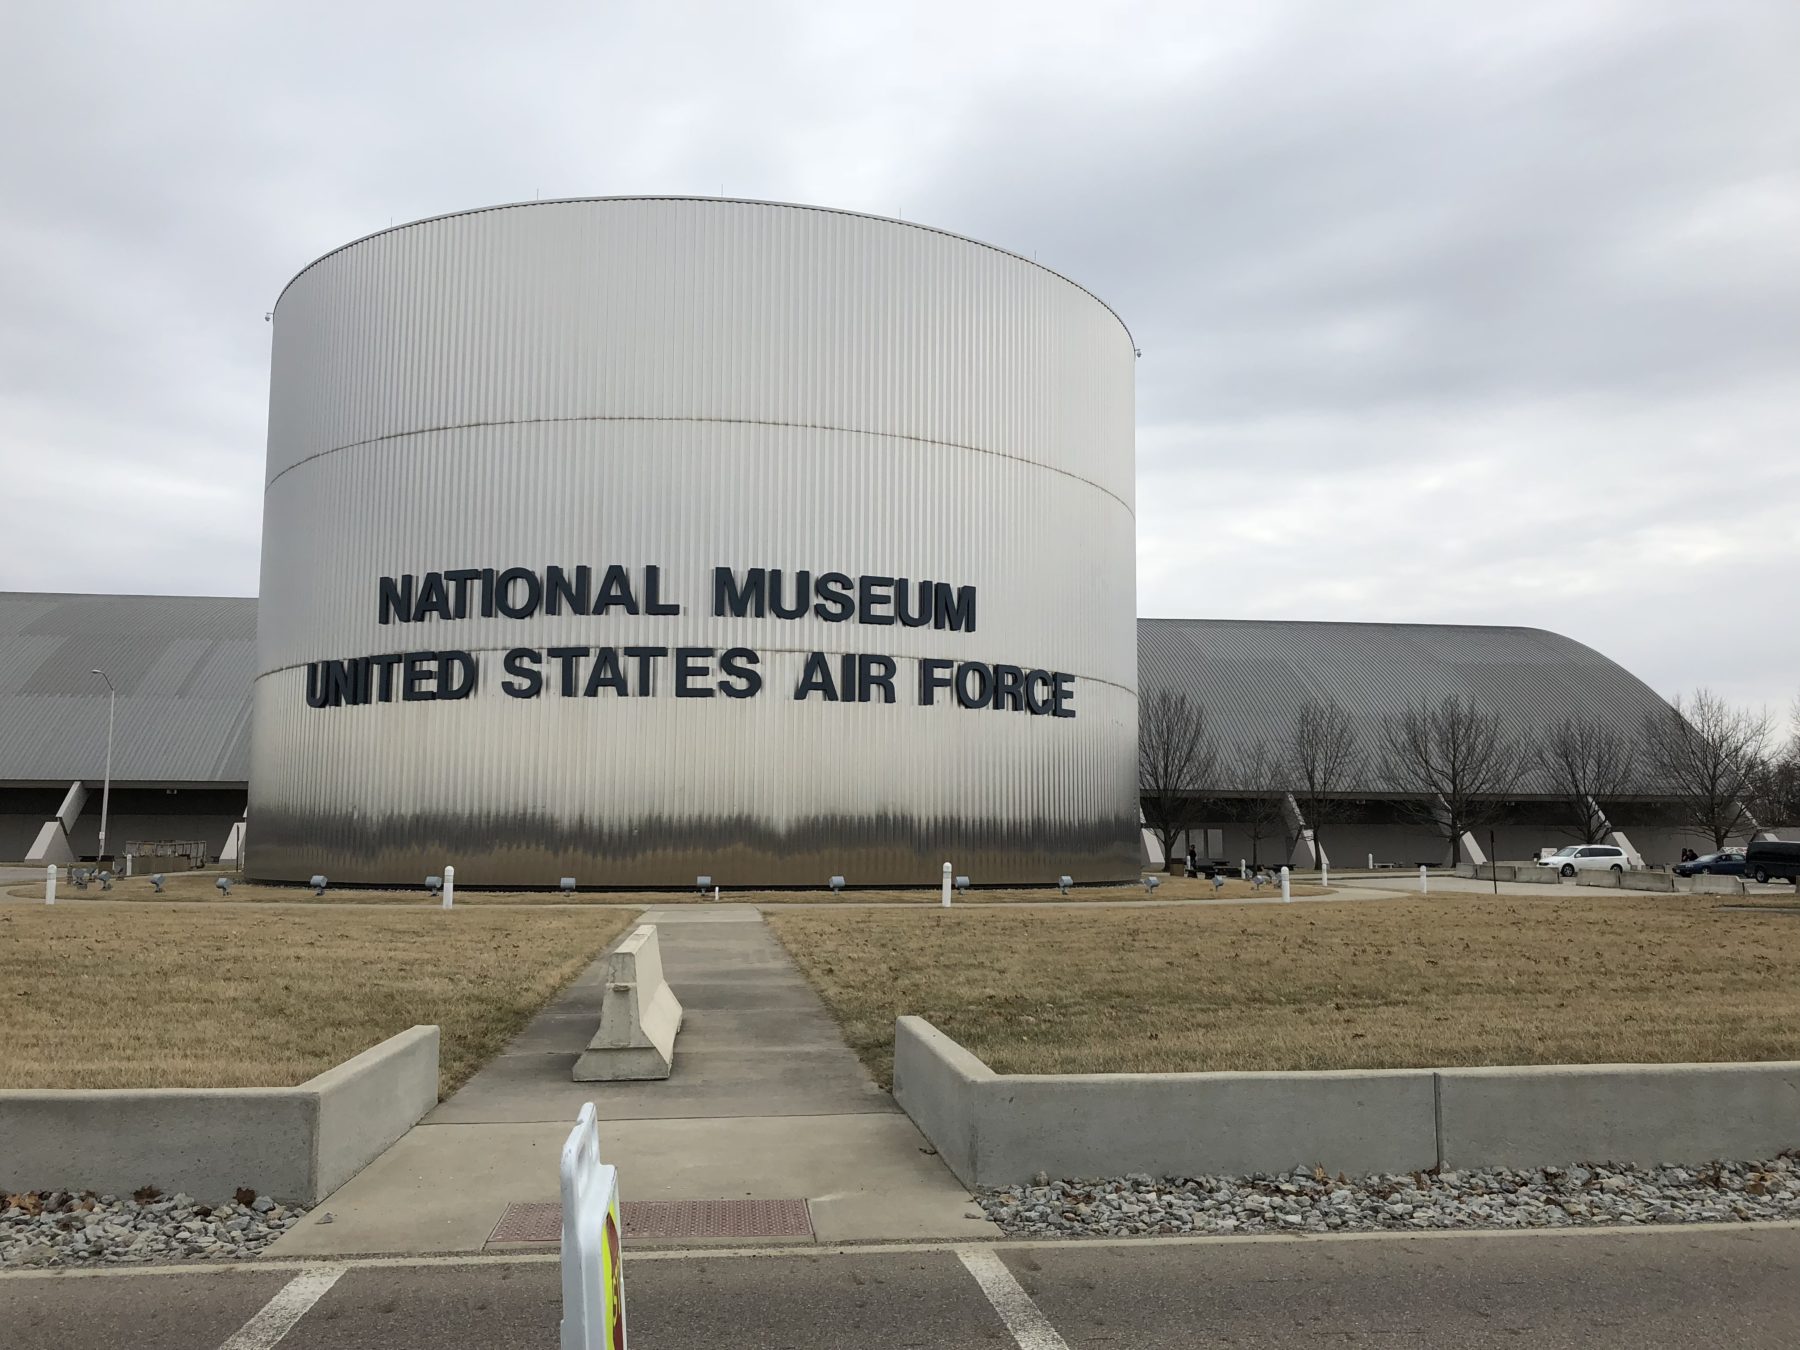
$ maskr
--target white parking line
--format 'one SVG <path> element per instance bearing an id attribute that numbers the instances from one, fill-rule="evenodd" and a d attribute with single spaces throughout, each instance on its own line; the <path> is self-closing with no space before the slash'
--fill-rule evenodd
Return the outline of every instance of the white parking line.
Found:
<path id="1" fill-rule="evenodd" d="M 963 1246 L 956 1249 L 957 1256 L 974 1278 L 1011 1333 L 1021 1350 L 1069 1350 L 1067 1345 L 992 1248 Z"/>
<path id="2" fill-rule="evenodd" d="M 269 1301 L 236 1332 L 221 1345 L 220 1350 L 267 1350 L 276 1345 L 348 1269 L 343 1265 L 314 1266 L 298 1274 L 278 1291 Z"/>

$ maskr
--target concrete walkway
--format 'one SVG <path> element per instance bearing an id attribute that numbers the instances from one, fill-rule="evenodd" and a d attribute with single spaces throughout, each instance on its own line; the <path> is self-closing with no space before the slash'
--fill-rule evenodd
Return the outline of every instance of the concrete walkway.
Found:
<path id="1" fill-rule="evenodd" d="M 641 920 L 657 925 L 665 973 L 686 1011 L 670 1079 L 661 1082 L 576 1084 L 569 1071 L 597 1025 L 607 962 L 598 960 L 493 1061 L 272 1248 L 271 1256 L 468 1252 L 482 1249 L 508 1204 L 556 1201 L 559 1153 L 582 1103 L 593 1100 L 601 1121 L 602 1157 L 618 1167 L 625 1200 L 806 1199 L 818 1242 L 996 1237 L 969 1197 L 886 1093 L 870 1080 L 817 997 L 751 905 L 653 908 Z"/>

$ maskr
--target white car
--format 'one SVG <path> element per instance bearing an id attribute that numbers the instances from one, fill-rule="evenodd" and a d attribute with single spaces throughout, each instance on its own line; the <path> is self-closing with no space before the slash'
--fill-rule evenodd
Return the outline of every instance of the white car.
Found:
<path id="1" fill-rule="evenodd" d="M 1562 877 L 1574 877 L 1578 871 L 1603 870 L 1622 872 L 1629 866 L 1629 859 L 1621 848 L 1604 845 L 1569 845 L 1541 858 L 1540 866 L 1557 868 Z"/>

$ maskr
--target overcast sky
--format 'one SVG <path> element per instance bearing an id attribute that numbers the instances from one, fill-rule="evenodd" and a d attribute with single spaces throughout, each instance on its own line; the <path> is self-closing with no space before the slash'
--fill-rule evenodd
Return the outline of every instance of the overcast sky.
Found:
<path id="1" fill-rule="evenodd" d="M 288 277 L 324 250 L 393 222 L 537 195 L 720 194 L 833 205 L 927 222 L 1032 255 L 1097 292 L 1126 318 L 1139 344 L 1139 596 L 1142 615 L 1525 624 L 1591 643 L 1666 693 L 1701 685 L 1785 712 L 1800 684 L 1800 3 L 1750 0 L 1123 5 L 592 4 L 192 4 L 11 4 L 0 22 L 0 520 L 0 589 L 255 593 L 271 304 Z"/>

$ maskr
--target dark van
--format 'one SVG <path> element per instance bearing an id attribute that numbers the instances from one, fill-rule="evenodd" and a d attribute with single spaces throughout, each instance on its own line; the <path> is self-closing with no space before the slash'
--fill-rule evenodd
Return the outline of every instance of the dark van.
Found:
<path id="1" fill-rule="evenodd" d="M 1760 883 L 1765 883 L 1776 880 L 1785 880 L 1800 883 L 1800 842 L 1770 841 L 1755 841 L 1748 844 L 1745 857 L 1745 874 Z"/>

